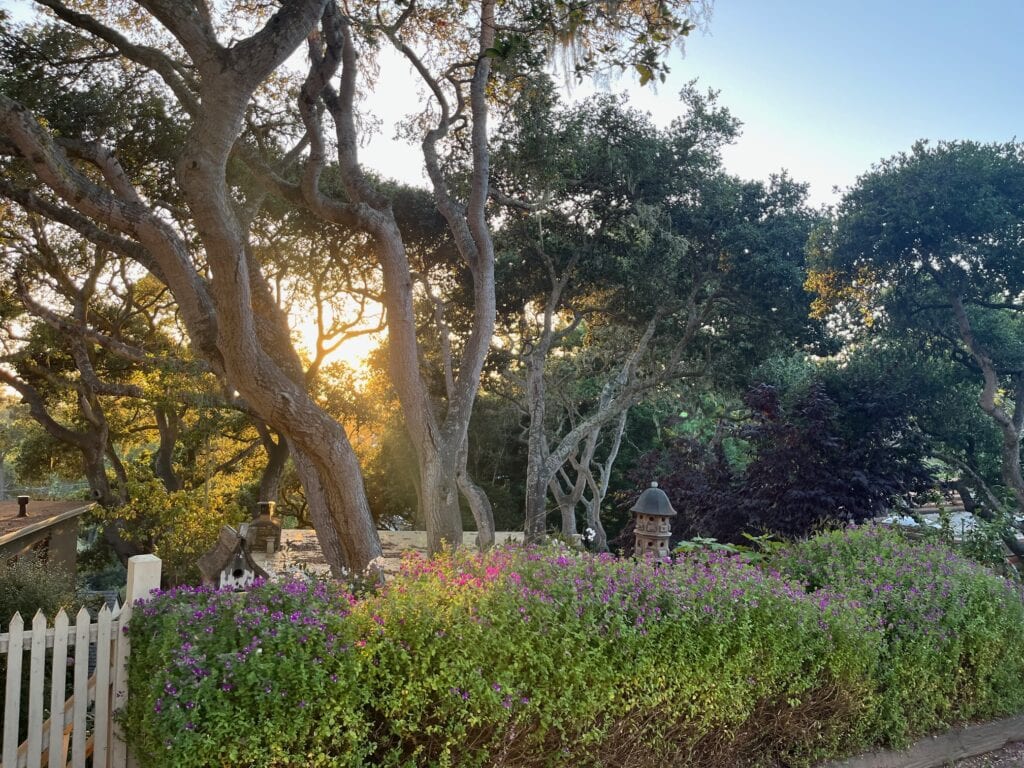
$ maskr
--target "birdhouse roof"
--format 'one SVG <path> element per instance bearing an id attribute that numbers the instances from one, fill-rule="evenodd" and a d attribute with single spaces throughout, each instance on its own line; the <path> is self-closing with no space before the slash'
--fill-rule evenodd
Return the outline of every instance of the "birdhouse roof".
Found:
<path id="1" fill-rule="evenodd" d="M 216 546 L 200 557 L 197 563 L 204 580 L 214 581 L 220 572 L 231 565 L 240 553 L 243 557 L 247 568 L 253 571 L 257 577 L 266 578 L 268 574 L 254 562 L 245 544 L 245 539 L 240 533 L 230 526 L 224 526 L 221 530 Z"/>

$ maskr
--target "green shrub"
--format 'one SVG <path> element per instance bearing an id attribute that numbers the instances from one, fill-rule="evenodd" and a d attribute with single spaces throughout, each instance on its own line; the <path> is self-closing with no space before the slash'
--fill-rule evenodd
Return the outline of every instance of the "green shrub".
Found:
<path id="1" fill-rule="evenodd" d="M 1020 712 L 1024 705 L 1024 595 L 1019 587 L 942 545 L 908 541 L 901 533 L 878 527 L 862 527 L 824 534 L 788 549 L 777 561 L 784 574 L 806 581 L 811 589 L 827 587 L 859 602 L 881 633 L 884 642 L 875 675 L 877 700 L 871 728 L 886 742 L 904 744 L 911 738 L 958 722 Z"/>
<path id="2" fill-rule="evenodd" d="M 363 678 L 363 656 L 355 652 L 354 622 L 347 620 L 353 597 L 332 585 L 297 582 L 261 586 L 247 593 L 183 587 L 167 591 L 135 611 L 130 627 L 133 648 L 129 660 L 131 695 L 123 718 L 127 736 L 143 764 L 165 766 L 334 766 L 333 755 L 345 754 L 356 765 L 370 748 L 369 725 L 364 719 L 368 690 L 352 683 Z"/>
<path id="3" fill-rule="evenodd" d="M 247 513 L 237 505 L 232 488 L 217 489 L 212 495 L 202 488 L 168 492 L 160 481 L 137 469 L 137 476 L 128 482 L 129 502 L 112 509 L 95 508 L 93 517 L 102 525 L 118 521 L 123 527 L 122 535 L 126 540 L 160 557 L 163 563 L 162 576 L 164 584 L 172 586 L 199 582 L 198 559 L 215 545 L 221 528 L 225 525 L 236 525 L 247 518 Z"/>
<path id="4" fill-rule="evenodd" d="M 376 755 L 380 764 L 437 765 L 748 765 L 795 764 L 829 754 L 859 738 L 858 722 L 869 707 L 867 676 L 873 654 L 872 637 L 860 631 L 862 618 L 841 600 L 810 599 L 801 588 L 769 576 L 732 556 L 688 557 L 669 567 L 609 558 L 530 552 L 498 563 L 492 558 L 473 568 L 444 560 L 420 566 L 423 573 L 365 605 L 385 621 L 380 638 L 390 661 L 373 667 L 375 698 L 392 752 Z M 431 627 L 451 642 L 432 642 L 433 653 L 412 652 L 387 639 L 392 627 L 401 638 L 423 613 L 435 620 L 447 606 L 459 612 L 451 627 Z M 431 680 L 423 694 L 409 693 L 407 680 Z"/>
<path id="5" fill-rule="evenodd" d="M 77 605 L 77 597 L 67 572 L 29 556 L 16 559 L 0 560 L 0 627 L 6 632 L 8 621 L 18 611 L 28 626 L 31 622 L 36 612 L 40 610 L 51 619 L 62 607 L 70 612 Z"/>
<path id="6" fill-rule="evenodd" d="M 26 628 L 30 628 L 37 611 L 41 611 L 51 620 L 63 608 L 73 615 L 79 604 L 78 597 L 66 572 L 47 563 L 42 562 L 35 556 L 30 555 L 12 559 L 0 559 L 0 631 L 8 631 L 10 620 L 17 611 L 23 619 Z M 30 671 L 27 656 L 23 656 L 20 692 L 20 701 L 28 701 Z M 27 737 L 28 707 L 22 706 L 19 710 L 19 740 Z M 6 680 L 8 659 L 6 654 L 0 657 L 0 679 Z M 6 702 L 6 688 L 0 692 L 0 710 Z M 46 664 L 50 663 L 53 651 L 46 651 Z"/>
<path id="7" fill-rule="evenodd" d="M 859 744 L 871 705 L 869 670 L 875 667 L 877 633 L 863 632 L 864 615 L 837 596 L 809 595 L 801 588 L 728 556 L 691 557 L 669 566 L 563 553 L 498 551 L 486 557 L 454 555 L 432 561 L 410 560 L 386 589 L 354 604 L 323 586 L 265 586 L 243 595 L 181 590 L 159 598 L 134 615 L 130 679 L 133 690 L 125 725 L 137 750 L 167 766 L 230 766 L 741 765 L 804 764 Z"/>
<path id="8" fill-rule="evenodd" d="M 138 755 L 168 768 L 323 766 L 703 766 L 800 766 L 879 743 L 896 743 L 958 720 L 999 715 L 1024 709 L 1024 599 L 1019 589 L 942 547 L 908 543 L 896 535 L 871 528 L 826 534 L 774 554 L 762 568 L 730 553 L 694 551 L 667 565 L 548 550 L 499 550 L 483 556 L 459 552 L 428 561 L 411 557 L 388 586 L 359 600 L 333 586 L 301 582 L 261 586 L 243 594 L 184 589 L 164 594 L 137 611 L 132 623 L 131 696 L 124 724 Z"/>

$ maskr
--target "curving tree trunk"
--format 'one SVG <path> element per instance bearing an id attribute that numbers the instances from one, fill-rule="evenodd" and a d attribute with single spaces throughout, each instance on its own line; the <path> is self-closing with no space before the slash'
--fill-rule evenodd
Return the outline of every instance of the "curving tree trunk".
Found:
<path id="1" fill-rule="evenodd" d="M 544 365 L 547 350 L 539 344 L 525 359 L 526 408 L 528 415 L 527 440 L 527 458 L 524 519 L 524 541 L 528 544 L 537 544 L 543 541 L 546 534 L 547 504 L 547 494 L 558 467 L 553 467 L 549 459 L 549 441 L 546 422 L 546 389 L 544 379 Z"/>
<path id="2" fill-rule="evenodd" d="M 264 425 L 256 425 L 267 457 L 267 461 L 261 473 L 258 491 L 258 500 L 278 502 L 281 480 L 290 454 L 287 442 L 279 434 L 276 439 Z"/>
<path id="3" fill-rule="evenodd" d="M 1003 481 L 1014 495 L 1019 514 L 1024 514 L 1024 476 L 1021 465 L 1021 447 L 1024 434 L 1024 373 L 1016 371 L 1010 377 L 1014 407 L 1011 413 L 999 402 L 1001 383 L 1000 372 L 989 353 L 976 337 L 961 296 L 953 291 L 947 291 L 961 339 L 972 357 L 979 367 L 983 377 L 983 388 L 979 395 L 979 405 L 998 427 L 1002 438 L 1001 467 Z"/>
<path id="4" fill-rule="evenodd" d="M 153 409 L 158 430 L 159 440 L 158 448 L 152 459 L 152 467 L 155 477 L 159 479 L 168 492 L 178 491 L 182 489 L 182 483 L 175 470 L 173 460 L 180 424 L 180 414 L 172 407 L 158 406 Z"/>
<path id="5" fill-rule="evenodd" d="M 625 414 L 640 398 L 644 390 L 654 382 L 664 380 L 666 373 L 642 383 L 637 378 L 638 365 L 646 352 L 662 316 L 658 313 L 651 319 L 616 373 L 605 384 L 593 411 L 573 425 L 569 431 L 552 441 L 546 423 L 546 387 L 544 379 L 544 365 L 549 350 L 562 332 L 553 332 L 552 325 L 560 289 L 555 289 L 549 302 L 545 318 L 545 326 L 535 347 L 525 358 L 527 411 L 529 416 L 527 477 L 524 534 L 526 543 L 540 543 L 545 535 L 547 494 L 557 476 L 583 445 L 590 455 L 581 466 L 588 469 L 601 428 L 617 418 L 624 425 Z M 673 357 L 678 358 L 692 337 L 690 328 L 677 343 Z M 570 529 L 575 530 L 575 510 L 570 521 L 568 510 L 563 510 L 563 532 Z M 572 506 L 573 510 L 582 497 L 582 490 L 578 488 L 571 493 L 575 496 Z M 670 373 L 673 369 L 674 363 L 666 368 Z M 689 327 L 695 327 L 696 322 L 691 320 Z"/>
<path id="6" fill-rule="evenodd" d="M 477 527 L 477 546 L 482 550 L 488 549 L 495 544 L 495 526 L 493 508 L 486 494 L 473 479 L 468 470 L 468 439 L 463 446 L 459 462 L 460 469 L 457 474 L 457 481 L 460 492 L 470 508 L 472 514 Z"/>
<path id="7" fill-rule="evenodd" d="M 473 319 L 456 367 L 452 362 L 450 340 L 442 329 L 442 346 L 448 351 L 445 404 L 435 403 L 423 375 L 414 308 L 413 279 L 403 237 L 389 201 L 363 173 L 358 157 L 355 104 L 358 63 L 351 21 L 333 1 L 324 10 L 321 35 L 310 39 L 311 67 L 298 102 L 311 147 L 300 184 L 294 186 L 266 172 L 261 178 L 283 196 L 328 221 L 365 231 L 371 238 L 382 271 L 388 326 L 389 371 L 417 458 L 420 507 L 431 553 L 462 544 L 462 522 L 458 499 L 462 452 L 479 383 L 495 324 L 494 249 L 486 219 L 489 178 L 489 158 L 487 146 L 487 90 L 492 62 L 487 53 L 495 43 L 495 0 L 480 0 L 479 57 L 472 66 L 472 76 L 458 110 L 453 112 L 439 84 L 426 67 L 400 39 L 397 26 L 386 33 L 389 40 L 410 61 L 439 102 L 440 117 L 436 126 L 427 132 L 423 142 L 424 156 L 436 203 L 448 226 L 473 283 Z M 453 126 L 464 122 L 471 117 L 470 138 L 472 160 L 471 189 L 465 205 L 452 197 L 436 148 Z M 339 174 L 349 202 L 343 204 L 324 195 L 319 184 L 326 158 L 320 103 L 334 122 Z M 330 83 L 336 73 L 341 77 L 337 91 Z"/>

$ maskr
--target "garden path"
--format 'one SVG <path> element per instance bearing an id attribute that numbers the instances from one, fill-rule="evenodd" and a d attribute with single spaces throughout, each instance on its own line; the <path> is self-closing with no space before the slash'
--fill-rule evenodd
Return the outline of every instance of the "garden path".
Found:
<path id="1" fill-rule="evenodd" d="M 329 568 L 324 558 L 314 530 L 309 529 L 287 529 L 282 531 L 282 545 L 279 551 L 271 555 L 259 552 L 252 552 L 254 561 L 272 577 L 290 570 L 296 569 L 318 574 L 327 574 Z M 412 551 L 427 554 L 426 531 L 379 531 L 383 552 L 383 569 L 388 575 L 397 572 L 403 552 Z M 495 533 L 495 543 L 501 544 L 511 541 L 522 541 L 522 532 L 505 531 Z M 471 531 L 463 533 L 463 544 L 471 548 L 476 545 L 476 531 Z"/>
<path id="2" fill-rule="evenodd" d="M 954 768 L 1024 768 L 1024 742 L 1018 742 L 1007 746 L 999 750 L 958 761 L 954 764 Z"/>

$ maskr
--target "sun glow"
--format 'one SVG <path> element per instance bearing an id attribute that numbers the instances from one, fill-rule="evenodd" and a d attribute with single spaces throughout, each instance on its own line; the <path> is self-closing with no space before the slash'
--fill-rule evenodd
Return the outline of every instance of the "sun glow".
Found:
<path id="1" fill-rule="evenodd" d="M 330 307 L 325 307 L 323 324 L 327 331 L 323 336 L 322 345 L 325 351 L 321 363 L 321 368 L 336 363 L 344 363 L 358 375 L 365 375 L 367 371 L 366 361 L 385 336 L 385 331 L 381 328 L 382 308 L 378 305 L 365 308 L 360 318 L 354 306 L 350 318 L 336 318 Z M 308 308 L 301 308 L 290 313 L 289 322 L 298 350 L 307 364 L 314 359 L 321 334 L 315 311 Z"/>

